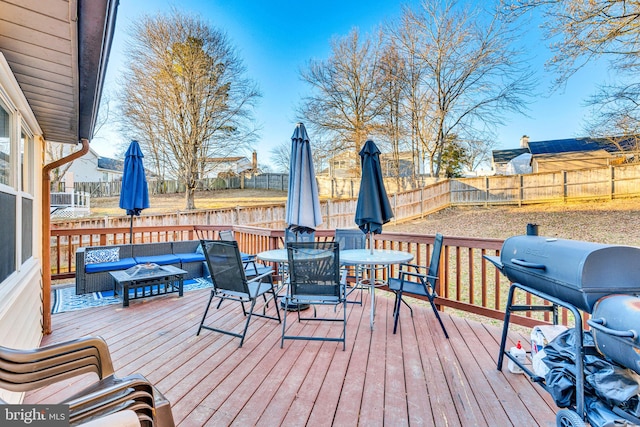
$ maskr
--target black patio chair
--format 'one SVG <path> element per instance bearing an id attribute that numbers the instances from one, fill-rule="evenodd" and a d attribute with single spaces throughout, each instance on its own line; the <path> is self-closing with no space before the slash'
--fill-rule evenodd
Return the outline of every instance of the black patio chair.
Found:
<path id="1" fill-rule="evenodd" d="M 284 298 L 284 304 L 303 305 L 308 304 L 314 306 L 314 317 L 301 317 L 300 310 L 296 310 L 299 322 L 300 320 L 343 322 L 341 337 L 330 337 L 291 335 L 286 335 L 286 323 L 288 310 L 285 310 L 282 332 L 281 343 L 281 349 L 285 339 L 298 340 L 310 340 L 335 341 L 343 343 L 343 351 L 346 347 L 346 293 L 345 284 L 341 277 L 338 242 L 289 242 L 287 246 L 289 270 L 289 284 L 287 294 Z M 342 305 L 342 317 L 317 317 L 316 305 Z"/>
<path id="2" fill-rule="evenodd" d="M 436 281 L 439 279 L 438 274 L 443 243 L 443 236 L 440 234 L 436 234 L 434 241 L 432 253 L 428 270 L 425 267 L 414 264 L 407 263 L 401 264 L 398 278 L 389 278 L 388 283 L 389 289 L 395 292 L 394 317 L 394 326 L 393 333 L 396 333 L 400 310 L 401 302 L 408 306 L 413 317 L 413 312 L 411 306 L 403 299 L 403 295 L 416 295 L 427 297 L 439 322 L 446 337 L 449 338 L 448 334 L 442 321 L 434 301 L 437 296 L 435 289 Z"/>
<path id="3" fill-rule="evenodd" d="M 276 316 L 270 316 L 266 314 L 267 305 L 266 300 L 262 314 L 254 312 L 257 298 L 270 293 L 275 302 L 276 294 L 272 278 L 272 268 L 267 272 L 248 278 L 244 268 L 237 242 L 233 241 L 206 241 L 201 241 L 213 286 L 207 305 L 196 335 L 200 334 L 201 330 L 205 329 L 230 335 L 241 338 L 239 348 L 243 344 L 250 321 L 253 315 L 281 322 L 280 313 L 275 303 Z M 242 333 L 240 333 L 204 325 L 209 309 L 214 298 L 218 298 L 217 310 L 225 300 L 239 302 L 246 318 Z M 246 310 L 244 303 L 250 303 L 250 310 Z"/>
<path id="4" fill-rule="evenodd" d="M 249 279 L 250 279 L 258 275 L 261 275 L 271 270 L 271 267 L 258 263 L 255 254 L 248 254 L 240 251 L 241 258 L 243 262 L 245 273 Z M 218 235 L 220 240 L 227 241 L 236 241 L 234 231 L 230 229 L 228 230 L 220 230 Z"/>
<path id="5" fill-rule="evenodd" d="M 336 229 L 334 239 L 338 244 L 340 250 L 362 249 L 366 249 L 366 235 L 358 228 L 352 229 Z M 359 265 L 342 267 L 347 271 L 346 279 L 348 283 L 353 283 L 353 288 L 347 292 L 347 296 L 356 290 L 360 289 L 360 300 L 349 300 L 346 302 L 362 305 L 363 301 L 363 289 L 367 286 L 362 286 L 361 282 L 363 267 Z"/>

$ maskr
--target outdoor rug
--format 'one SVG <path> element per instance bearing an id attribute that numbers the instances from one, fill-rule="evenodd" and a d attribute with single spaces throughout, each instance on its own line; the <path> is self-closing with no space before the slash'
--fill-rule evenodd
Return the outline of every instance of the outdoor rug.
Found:
<path id="1" fill-rule="evenodd" d="M 52 308 L 51 313 L 53 314 L 113 304 L 122 304 L 122 298 L 115 296 L 112 290 L 79 295 L 75 295 L 75 286 L 68 286 L 70 287 L 59 288 L 52 291 Z M 211 287 L 211 283 L 203 278 L 196 278 L 184 281 L 183 290 L 186 292 L 192 290 Z M 131 295 L 133 295 L 133 290 L 131 290 Z"/>

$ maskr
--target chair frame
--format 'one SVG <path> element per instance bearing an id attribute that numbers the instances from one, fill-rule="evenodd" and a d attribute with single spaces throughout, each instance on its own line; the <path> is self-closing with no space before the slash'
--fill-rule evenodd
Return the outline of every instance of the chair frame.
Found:
<path id="1" fill-rule="evenodd" d="M 174 421 L 169 402 L 159 391 L 140 374 L 136 374 L 121 378 L 115 376 L 112 361 L 107 344 L 100 336 L 77 339 L 30 350 L 18 350 L 0 346 L 0 387 L 10 391 L 22 392 L 33 390 L 87 373 L 95 373 L 100 380 L 59 403 L 69 405 L 70 423 L 75 424 L 81 423 L 128 409 L 135 411 L 141 424 L 147 426 L 174 427 Z M 0 404 L 7 403 L 0 399 Z"/>
<path id="2" fill-rule="evenodd" d="M 358 228 L 354 228 L 352 229 L 335 229 L 334 239 L 340 246 L 340 250 L 359 249 L 366 249 L 366 235 Z M 361 283 L 362 271 L 367 270 L 360 265 L 354 265 L 352 266 L 342 266 L 347 272 L 347 283 L 351 278 L 354 282 L 353 287 L 347 291 L 347 296 L 359 289 L 360 293 L 360 297 L 359 300 L 347 300 L 348 303 L 363 305 L 363 290 L 371 288 L 369 286 L 365 286 Z M 350 269 L 354 269 L 354 275 L 349 275 Z"/>
<path id="3" fill-rule="evenodd" d="M 252 316 L 257 316 L 282 322 L 278 308 L 275 303 L 276 316 L 270 316 L 265 313 L 269 303 L 265 295 L 269 292 L 276 302 L 277 295 L 272 278 L 273 270 L 269 267 L 269 271 L 247 278 L 242 258 L 236 241 L 212 240 L 201 240 L 213 287 L 196 335 L 199 336 L 202 329 L 206 329 L 240 338 L 239 347 L 242 347 Z M 213 298 L 219 299 L 216 309 L 220 308 L 222 302 L 226 300 L 239 302 L 246 318 L 242 333 L 222 329 L 204 324 L 206 320 Z M 233 252 L 233 256 L 224 263 L 213 263 L 208 249 L 217 246 Z M 237 277 L 233 278 L 233 283 L 226 283 L 219 268 L 223 268 L 227 271 L 231 268 L 237 268 Z M 262 314 L 254 312 L 258 296 L 265 296 L 265 302 Z M 250 310 L 246 310 L 244 303 L 250 303 Z"/>
<path id="4" fill-rule="evenodd" d="M 282 327 L 281 344 L 282 349 L 286 339 L 295 340 L 330 341 L 343 343 L 343 352 L 346 348 L 346 332 L 347 310 L 346 285 L 345 281 L 346 271 L 341 273 L 339 257 L 339 246 L 337 242 L 288 242 L 287 246 L 289 270 L 289 284 L 286 296 L 284 298 L 284 304 L 309 304 L 314 306 L 314 317 L 301 317 L 300 310 L 296 310 L 299 323 L 303 320 L 312 321 L 320 321 L 343 322 L 343 329 L 340 337 L 328 337 L 293 335 L 286 335 L 287 310 L 285 310 Z M 331 284 L 309 282 L 300 275 L 295 263 L 300 261 L 296 256 L 299 250 L 323 250 L 330 251 L 334 262 L 327 270 L 326 278 Z M 316 305 L 332 305 L 336 307 L 342 304 L 343 318 L 317 317 Z M 334 292 L 312 293 L 297 293 L 298 287 L 304 288 L 309 286 L 333 288 Z"/>
<path id="5" fill-rule="evenodd" d="M 436 288 L 436 283 L 439 279 L 438 275 L 443 244 L 443 235 L 438 233 L 435 237 L 429 266 L 426 273 L 422 273 L 426 267 L 410 263 L 405 263 L 401 264 L 398 279 L 389 279 L 389 288 L 395 293 L 394 312 L 394 324 L 393 333 L 396 334 L 401 304 L 403 302 L 409 309 L 413 318 L 413 311 L 411 307 L 403 298 L 403 294 L 412 294 L 426 296 L 447 339 L 450 338 L 440 316 L 434 301 L 437 297 Z M 407 285 L 413 286 L 417 292 L 412 292 L 405 289 Z M 415 287 L 418 284 L 422 286 Z"/>

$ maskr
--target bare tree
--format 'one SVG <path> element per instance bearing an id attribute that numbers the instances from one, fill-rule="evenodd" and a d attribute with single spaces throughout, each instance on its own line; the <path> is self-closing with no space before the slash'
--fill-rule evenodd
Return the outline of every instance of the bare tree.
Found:
<path id="1" fill-rule="evenodd" d="M 225 34 L 194 16 L 184 14 L 174 9 L 168 15 L 144 16 L 131 29 L 132 38 L 126 50 L 127 68 L 124 74 L 123 87 L 120 99 L 127 128 L 134 131 L 133 135 L 143 144 L 157 171 L 166 166 L 169 174 L 178 178 L 186 186 L 185 209 L 195 209 L 194 196 L 199 177 L 209 170 L 211 157 L 226 157 L 248 147 L 255 134 L 251 126 L 252 108 L 260 95 L 255 83 L 245 77 L 245 67 Z"/>
<path id="2" fill-rule="evenodd" d="M 400 154 L 406 149 L 405 144 L 407 133 L 404 99 L 407 85 L 405 58 L 399 54 L 397 46 L 393 43 L 388 43 L 382 49 L 380 64 L 382 72 L 381 100 L 382 104 L 381 130 L 391 146 L 392 161 L 391 166 L 391 175 L 396 177 L 398 188 L 400 188 L 401 171 Z M 411 168 L 411 178 L 416 179 L 416 168 L 414 163 Z"/>
<path id="3" fill-rule="evenodd" d="M 608 60 L 610 69 L 615 71 L 615 82 L 611 83 L 602 82 L 596 93 L 586 99 L 586 104 L 592 107 L 592 111 L 586 123 L 585 129 L 591 136 L 609 138 L 624 135 L 632 136 L 640 133 L 640 83 L 637 77 L 640 66 L 640 1 L 610 0 L 589 1 L 579 0 L 504 0 L 504 10 L 513 17 L 530 16 L 527 12 L 537 10 L 543 14 L 543 27 L 554 55 L 546 64 L 547 68 L 556 73 L 556 88 L 560 87 L 581 68 L 595 60 L 604 59 Z"/>
<path id="4" fill-rule="evenodd" d="M 298 113 L 320 133 L 327 133 L 326 137 L 334 141 L 333 153 L 347 151 L 356 157 L 367 138 L 379 128 L 379 121 L 383 106 L 380 101 L 381 81 L 381 70 L 379 66 L 379 38 L 361 39 L 358 29 L 354 29 L 346 37 L 334 39 L 331 44 L 332 55 L 326 60 L 312 60 L 300 72 L 301 78 L 311 86 L 312 94 L 304 98 Z M 358 168 L 355 172 L 360 173 Z"/>
<path id="5" fill-rule="evenodd" d="M 405 6 L 400 22 L 394 27 L 393 32 L 412 69 L 409 74 L 410 106 L 413 137 L 419 139 L 430 160 L 431 174 L 438 175 L 447 141 L 458 139 L 478 142 L 477 131 L 501 124 L 506 111 L 524 112 L 525 100 L 532 88 L 532 74 L 528 69 L 519 51 L 513 47 L 517 36 L 513 26 L 498 13 L 490 14 L 481 9 L 462 6 L 453 1 L 440 2 L 423 2 L 418 10 Z"/>
<path id="6" fill-rule="evenodd" d="M 542 12 L 544 18 L 543 27 L 546 31 L 546 36 L 555 55 L 546 64 L 558 74 L 558 83 L 563 83 L 577 71 L 591 61 L 602 56 L 609 56 L 616 68 L 635 70 L 640 66 L 640 27 L 638 23 L 640 16 L 640 2 L 620 0 L 596 0 L 592 1 L 576 0 L 503 0 L 503 10 L 512 19 L 521 17 L 531 10 L 538 9 Z"/>
<path id="7" fill-rule="evenodd" d="M 110 110 L 112 105 L 112 93 L 105 90 L 102 95 L 94 130 L 94 136 L 93 141 L 99 138 L 100 131 L 111 118 Z M 49 142 L 47 140 L 45 148 L 46 163 L 50 163 L 60 159 L 79 149 L 73 145 Z M 53 187 L 59 187 L 66 174 L 74 162 L 69 162 L 51 171 L 51 183 Z"/>
<path id="8" fill-rule="evenodd" d="M 270 151 L 271 155 L 270 157 L 273 165 L 277 168 L 278 172 L 285 173 L 289 173 L 290 163 L 291 145 L 291 141 L 283 141 Z"/>
<path id="9" fill-rule="evenodd" d="M 51 142 L 46 142 L 45 147 L 45 152 L 46 162 L 51 163 L 64 157 L 73 151 L 73 145 Z M 72 161 L 57 168 L 52 169 L 50 174 L 51 182 L 51 186 L 57 190 L 55 191 L 60 191 L 59 187 L 67 172 L 73 163 Z"/>

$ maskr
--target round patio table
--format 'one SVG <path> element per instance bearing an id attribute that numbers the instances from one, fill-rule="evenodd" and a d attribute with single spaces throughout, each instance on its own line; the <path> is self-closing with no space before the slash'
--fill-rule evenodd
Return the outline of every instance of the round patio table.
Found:
<path id="1" fill-rule="evenodd" d="M 374 272 L 375 266 L 387 266 L 393 264 L 399 264 L 411 261 L 415 256 L 408 252 L 393 250 L 352 249 L 340 251 L 340 263 L 347 265 L 365 265 L 369 267 L 370 271 L 369 284 L 371 296 L 371 303 L 370 326 L 373 331 L 375 316 L 375 283 Z"/>

